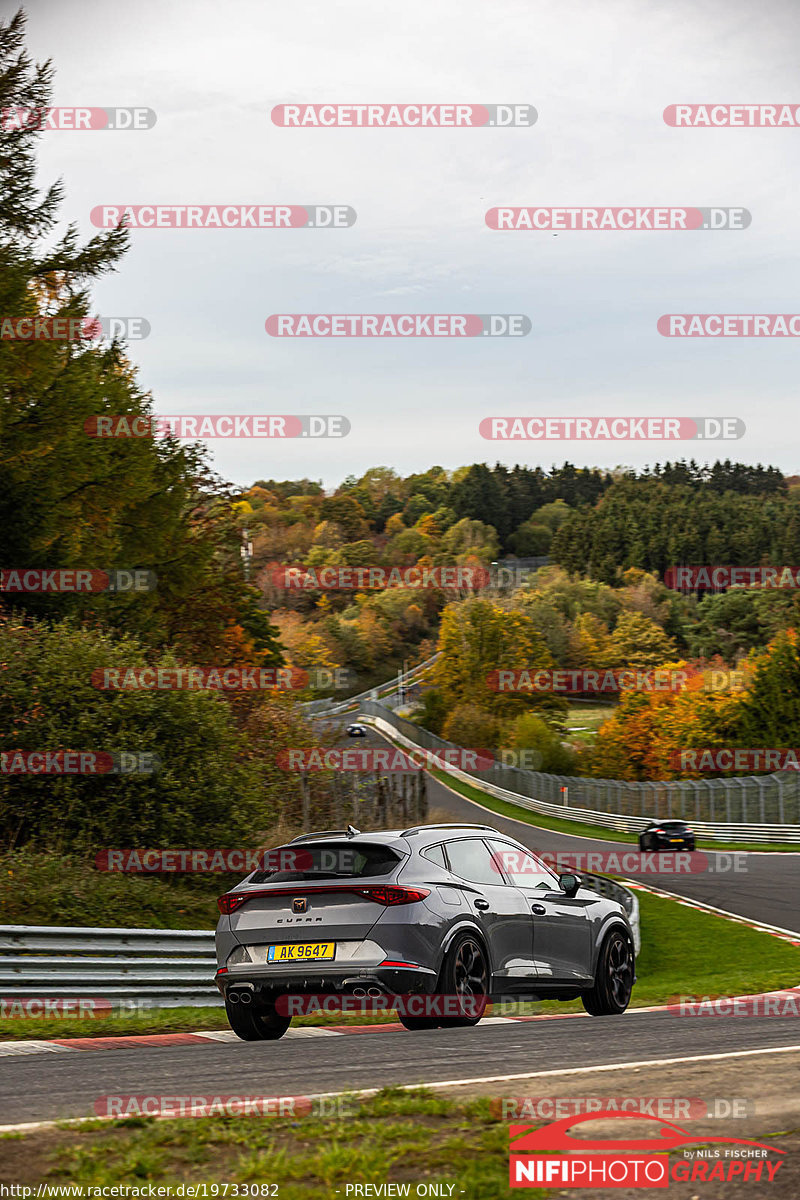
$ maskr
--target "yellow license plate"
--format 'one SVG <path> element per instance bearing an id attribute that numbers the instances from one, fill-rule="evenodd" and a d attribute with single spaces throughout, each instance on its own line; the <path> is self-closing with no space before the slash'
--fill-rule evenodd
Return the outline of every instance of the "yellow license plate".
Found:
<path id="1" fill-rule="evenodd" d="M 267 949 L 267 961 L 272 962 L 329 960 L 335 958 L 335 943 L 331 942 L 321 943 L 271 945 Z"/>
<path id="2" fill-rule="evenodd" d="M 671 843 L 675 843 L 679 844 L 684 840 L 681 838 L 672 838 L 670 839 L 669 839 Z"/>

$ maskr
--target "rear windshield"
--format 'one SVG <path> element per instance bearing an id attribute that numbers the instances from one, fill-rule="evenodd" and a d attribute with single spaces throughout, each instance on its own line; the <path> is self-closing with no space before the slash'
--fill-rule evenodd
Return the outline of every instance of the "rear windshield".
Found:
<path id="1" fill-rule="evenodd" d="M 386 846 L 345 841 L 307 844 L 303 843 L 281 847 L 265 853 L 265 868 L 256 872 L 250 879 L 251 883 L 284 882 L 337 878 L 381 877 L 390 874 L 401 861 L 400 856 Z"/>
<path id="2" fill-rule="evenodd" d="M 665 821 L 660 823 L 661 827 L 667 830 L 676 831 L 682 830 L 686 828 L 686 821 Z"/>

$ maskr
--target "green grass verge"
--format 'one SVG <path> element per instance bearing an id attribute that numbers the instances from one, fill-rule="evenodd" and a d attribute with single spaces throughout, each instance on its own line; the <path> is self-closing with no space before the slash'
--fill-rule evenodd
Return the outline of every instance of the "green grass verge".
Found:
<path id="1" fill-rule="evenodd" d="M 276 1194 L 279 1200 L 307 1200 L 309 1195 L 344 1194 L 347 1183 L 409 1183 L 412 1197 L 418 1183 L 454 1183 L 452 1195 L 480 1196 L 482 1200 L 508 1200 L 508 1124 L 491 1114 L 489 1099 L 453 1101 L 421 1089 L 413 1091 L 386 1089 L 371 1099 L 347 1099 L 345 1115 L 326 1119 L 313 1115 L 300 1118 L 215 1117 L 161 1121 L 139 1118 L 38 1131 L 3 1139 L 3 1176 L 22 1184 L 74 1184 L 93 1187 L 152 1184 L 172 1188 L 181 1183 L 201 1183 L 221 1185 L 216 1195 L 223 1199 L 223 1184 L 279 1185 L 254 1194 Z M 526 1189 L 532 1200 L 540 1200 L 549 1194 L 541 1189 Z"/>
<path id="2" fill-rule="evenodd" d="M 214 929 L 218 916 L 216 898 L 242 879 L 244 874 L 146 875 L 98 872 L 92 862 L 77 856 L 25 850 L 0 854 L 0 924 L 59 925 L 180 929 Z"/>
<path id="3" fill-rule="evenodd" d="M 633 1007 L 664 1003 L 679 995 L 730 995 L 756 993 L 800 984 L 800 950 L 786 941 L 710 913 L 706 913 L 645 892 L 638 892 L 642 942 L 632 1003 Z M 93 1019 L 34 1019 L 8 1018 L 0 1020 L 0 1040 L 127 1035 L 228 1028 L 223 1010 L 180 1008 L 121 1017 L 112 1016 Z M 396 1021 L 393 1011 L 377 1015 L 319 1014 L 294 1019 L 293 1025 L 375 1024 Z M 553 1001 L 527 1005 L 522 1011 L 532 1013 L 583 1011 L 580 1001 L 565 1003 Z M 504 1009 L 498 1005 L 495 1015 L 502 1015 Z"/>
<path id="4" fill-rule="evenodd" d="M 570 741 L 591 746 L 595 743 L 598 731 L 601 725 L 615 714 L 616 706 L 589 701 L 583 702 L 575 701 L 570 704 L 566 718 L 565 729 Z"/>
<path id="5" fill-rule="evenodd" d="M 440 769 L 432 768 L 429 772 L 433 777 L 467 799 L 473 800 L 500 815 L 514 818 L 532 826 L 572 835 L 638 845 L 638 835 L 608 829 L 590 824 L 538 814 L 511 803 L 491 796 L 479 788 L 456 779 Z M 735 851 L 763 851 L 787 853 L 800 853 L 800 846 L 781 843 L 768 844 L 750 843 L 730 843 L 710 841 L 697 847 L 704 850 Z"/>

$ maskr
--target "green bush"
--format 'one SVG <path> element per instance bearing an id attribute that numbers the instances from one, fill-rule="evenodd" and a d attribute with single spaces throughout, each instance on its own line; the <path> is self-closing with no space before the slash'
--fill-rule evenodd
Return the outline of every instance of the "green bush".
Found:
<path id="1" fill-rule="evenodd" d="M 562 774 L 571 774 L 575 766 L 575 755 L 569 747 L 563 745 L 556 731 L 551 728 L 542 717 L 530 711 L 517 717 L 512 726 L 510 744 L 512 749 L 520 750 L 524 749 L 538 751 L 541 765 L 537 769 L 547 773 Z"/>
<path id="2" fill-rule="evenodd" d="M 442 731 L 448 712 L 447 704 L 441 692 L 435 688 L 430 688 L 423 693 L 420 706 L 412 715 L 412 720 L 438 736 L 442 736 Z"/>
<path id="3" fill-rule="evenodd" d="M 442 736 L 446 739 L 466 748 L 489 748 L 497 746 L 500 742 L 502 724 L 496 716 L 474 704 L 468 703 L 456 706 L 445 721 Z"/>
<path id="4" fill-rule="evenodd" d="M 297 783 L 274 764 L 274 744 L 290 744 L 287 731 L 298 724 L 285 700 L 271 697 L 247 719 L 259 731 L 257 741 L 235 717 L 227 699 L 210 691 L 105 691 L 92 686 L 92 672 L 104 668 L 178 667 L 178 661 L 166 654 L 154 661 L 134 638 L 114 636 L 65 621 L 51 627 L 43 623 L 22 623 L 14 617 L 0 620 L 0 751 L 146 752 L 157 756 L 161 769 L 154 774 L 48 775 L 0 774 L 0 845 L 8 849 L 28 844 L 55 850 L 94 850 L 102 846 L 229 846 L 267 826 Z"/>

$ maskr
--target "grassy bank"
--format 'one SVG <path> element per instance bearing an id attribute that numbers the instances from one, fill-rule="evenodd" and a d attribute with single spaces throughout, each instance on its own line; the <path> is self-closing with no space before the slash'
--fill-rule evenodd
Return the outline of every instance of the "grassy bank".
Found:
<path id="1" fill-rule="evenodd" d="M 370 1099 L 344 1099 L 342 1115 L 332 1119 L 311 1115 L 300 1118 L 215 1117 L 158 1121 L 140 1118 L 45 1130 L 3 1139 L 0 1181 L 31 1185 L 41 1182 L 88 1186 L 196 1183 L 218 1184 L 259 1186 L 259 1195 L 277 1195 L 280 1200 L 307 1200 L 309 1195 L 345 1194 L 345 1185 L 354 1182 L 409 1184 L 412 1197 L 418 1184 L 431 1182 L 455 1184 L 452 1195 L 480 1196 L 484 1200 L 505 1200 L 508 1196 L 508 1125 L 490 1113 L 490 1100 L 455 1101 L 421 1089 L 410 1093 L 387 1089 Z M 539 1188 L 525 1191 L 534 1200 L 549 1194 Z M 269 1182 L 278 1188 L 261 1190 Z"/>
<path id="2" fill-rule="evenodd" d="M 242 875 L 148 875 L 108 873 L 97 870 L 91 861 L 76 856 L 21 851 L 0 855 L 0 924 L 65 925 L 181 929 L 214 928 L 217 917 L 216 898 L 241 879 Z"/>

